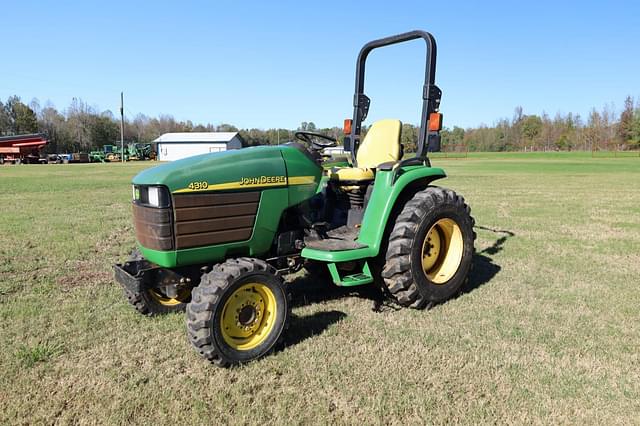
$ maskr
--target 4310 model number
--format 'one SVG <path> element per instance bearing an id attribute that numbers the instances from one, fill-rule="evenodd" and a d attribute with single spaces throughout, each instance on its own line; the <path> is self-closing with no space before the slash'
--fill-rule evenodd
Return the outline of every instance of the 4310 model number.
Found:
<path id="1" fill-rule="evenodd" d="M 188 188 L 191 190 L 203 190 L 208 188 L 208 182 L 204 181 L 200 181 L 202 182 L 193 182 L 189 183 Z"/>

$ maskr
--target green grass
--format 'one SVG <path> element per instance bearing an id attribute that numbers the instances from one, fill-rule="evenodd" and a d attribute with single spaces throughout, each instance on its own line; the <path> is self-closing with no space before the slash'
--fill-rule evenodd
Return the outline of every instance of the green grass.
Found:
<path id="1" fill-rule="evenodd" d="M 31 367 L 40 362 L 46 362 L 62 352 L 62 347 L 60 343 L 52 344 L 48 342 L 35 344 L 33 347 L 28 347 L 24 345 L 20 345 L 16 353 L 16 357 L 20 360 L 25 367 Z"/>
<path id="2" fill-rule="evenodd" d="M 637 423 L 640 416 L 640 321 L 638 289 L 640 273 L 640 158 L 592 158 L 590 153 L 472 154 L 466 159 L 434 159 L 433 164 L 444 167 L 450 177 L 440 183 L 465 195 L 478 225 L 477 255 L 470 285 L 462 295 L 429 311 L 384 309 L 374 313 L 368 291 L 336 291 L 312 277 L 299 276 L 291 284 L 296 296 L 286 347 L 272 356 L 236 369 L 216 369 L 201 359 L 186 340 L 182 314 L 150 319 L 136 314 L 113 281 L 110 265 L 122 259 L 133 246 L 129 201 L 131 176 L 149 164 L 60 165 L 0 167 L 0 192 L 3 198 L 0 217 L 0 424 L 83 423 L 181 423 L 358 423 Z"/>

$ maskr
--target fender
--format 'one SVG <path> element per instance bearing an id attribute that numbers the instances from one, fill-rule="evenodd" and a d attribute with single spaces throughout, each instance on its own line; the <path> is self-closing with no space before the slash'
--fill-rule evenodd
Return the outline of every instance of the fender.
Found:
<path id="1" fill-rule="evenodd" d="M 444 170 L 439 168 L 420 166 L 408 166 L 390 170 L 379 170 L 376 174 L 373 191 L 364 215 L 359 236 L 357 242 L 367 246 L 359 249 L 331 252 L 306 248 L 300 253 L 303 257 L 315 260 L 335 263 L 370 258 L 378 255 L 386 226 L 396 202 L 405 189 L 416 184 L 423 188 L 433 181 L 446 177 Z"/>

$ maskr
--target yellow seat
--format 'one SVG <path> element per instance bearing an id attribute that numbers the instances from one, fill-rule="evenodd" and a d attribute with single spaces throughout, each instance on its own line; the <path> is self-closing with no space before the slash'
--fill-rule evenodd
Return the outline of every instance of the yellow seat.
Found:
<path id="1" fill-rule="evenodd" d="M 356 155 L 357 167 L 341 168 L 336 168 L 332 170 L 330 176 L 331 180 L 344 181 L 366 181 L 374 179 L 374 171 L 381 163 L 400 161 L 401 149 L 400 141 L 402 126 L 401 121 L 396 119 L 383 119 L 373 123 L 359 147 Z"/>
<path id="2" fill-rule="evenodd" d="M 368 168 L 350 167 L 344 167 L 342 168 L 336 168 L 332 170 L 330 176 L 331 180 L 348 181 L 374 180 L 374 173 L 373 169 Z"/>

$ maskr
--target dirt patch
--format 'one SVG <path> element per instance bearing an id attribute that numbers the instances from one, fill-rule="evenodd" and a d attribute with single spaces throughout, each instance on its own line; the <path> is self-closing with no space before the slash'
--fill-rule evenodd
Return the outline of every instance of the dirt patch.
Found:
<path id="1" fill-rule="evenodd" d="M 132 245 L 129 239 L 133 231 L 130 225 L 118 227 L 110 230 L 106 237 L 100 239 L 96 242 L 92 251 L 87 255 L 88 259 L 73 260 L 65 262 L 64 270 L 68 271 L 56 279 L 56 284 L 63 289 L 69 289 L 86 286 L 107 284 L 113 282 L 113 275 L 110 265 L 114 260 L 122 256 L 122 253 L 128 252 Z"/>
<path id="2" fill-rule="evenodd" d="M 69 272 L 61 276 L 56 279 L 56 284 L 64 290 L 69 290 L 73 288 L 82 287 L 92 285 L 108 284 L 114 279 L 110 270 L 105 270 L 104 265 L 98 265 L 95 261 L 85 260 L 79 260 L 72 262 L 66 262 L 66 268 Z"/>

